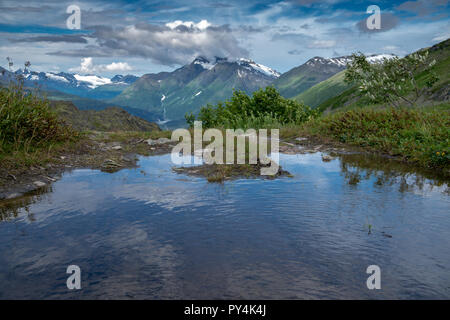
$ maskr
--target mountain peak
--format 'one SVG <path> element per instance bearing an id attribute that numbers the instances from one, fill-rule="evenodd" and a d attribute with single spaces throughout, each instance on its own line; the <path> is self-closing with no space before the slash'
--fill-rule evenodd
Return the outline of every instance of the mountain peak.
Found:
<path id="1" fill-rule="evenodd" d="M 312 58 L 306 62 L 306 65 L 310 66 L 325 65 L 335 65 L 341 67 L 346 67 L 347 64 L 351 62 L 351 56 L 344 56 L 329 58 L 325 58 L 317 56 Z M 375 54 L 371 55 L 365 56 L 370 63 L 377 63 L 381 62 L 385 59 L 390 59 L 394 57 L 396 57 L 396 55 L 392 54 Z"/>
<path id="2" fill-rule="evenodd" d="M 139 77 L 133 75 L 127 74 L 129 75 L 115 75 L 111 80 L 112 83 L 122 83 L 131 84 L 135 82 Z"/>
<path id="3" fill-rule="evenodd" d="M 351 56 L 345 56 L 330 58 L 325 58 L 317 56 L 312 58 L 306 62 L 306 65 L 310 66 L 325 65 L 334 65 L 342 67 L 345 67 L 351 60 Z"/>
<path id="4" fill-rule="evenodd" d="M 281 74 L 275 70 L 261 64 L 257 63 L 250 59 L 246 58 L 241 58 L 237 60 L 237 63 L 241 66 L 248 69 L 250 68 L 267 76 L 272 78 L 276 78 L 280 77 Z"/>
<path id="5" fill-rule="evenodd" d="M 202 56 L 198 56 L 197 59 L 196 57 L 192 63 L 192 64 L 196 64 L 199 65 L 205 69 L 209 70 L 213 68 L 216 65 L 210 62 L 207 58 Z"/>

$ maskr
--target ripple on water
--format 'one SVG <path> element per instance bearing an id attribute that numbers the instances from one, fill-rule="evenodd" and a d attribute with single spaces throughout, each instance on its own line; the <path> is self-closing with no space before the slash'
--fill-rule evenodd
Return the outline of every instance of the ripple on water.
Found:
<path id="1" fill-rule="evenodd" d="M 271 180 L 241 179 L 220 184 L 209 184 L 203 178 L 180 175 L 171 171 L 170 155 L 140 158 L 140 168 L 126 169 L 112 174 L 91 170 L 75 170 L 53 184 L 49 193 L 1 204 L 0 241 L 0 298 L 150 298 L 159 299 L 182 298 L 405 298 L 450 298 L 450 206 L 447 182 L 424 174 L 416 174 L 408 168 L 384 160 L 356 155 L 349 155 L 327 162 L 322 162 L 320 153 L 301 155 L 280 155 L 281 165 L 295 177 Z M 81 266 L 83 290 L 77 292 L 67 291 L 65 270 L 70 263 Z M 382 292 L 371 292 L 366 287 L 366 267 L 372 264 L 378 264 L 382 271 Z"/>

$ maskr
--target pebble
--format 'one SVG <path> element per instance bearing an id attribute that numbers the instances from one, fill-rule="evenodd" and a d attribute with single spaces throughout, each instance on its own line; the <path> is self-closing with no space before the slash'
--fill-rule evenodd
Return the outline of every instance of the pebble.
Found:
<path id="1" fill-rule="evenodd" d="M 334 158 L 328 155 L 322 155 L 322 161 L 327 162 L 328 162 L 334 159 Z"/>
<path id="2" fill-rule="evenodd" d="M 167 138 L 160 138 L 156 140 L 154 140 L 150 138 L 151 139 L 146 140 L 147 144 L 150 145 L 164 144 L 172 142 L 171 141 L 171 140 Z"/>
<path id="3" fill-rule="evenodd" d="M 40 181 L 36 181 L 32 183 L 34 184 L 34 185 L 39 188 L 41 187 L 45 187 L 46 185 L 46 183 Z"/>
<path id="4" fill-rule="evenodd" d="M 22 194 L 18 193 L 10 193 L 12 194 L 8 194 L 5 198 L 6 199 L 12 199 L 20 197 Z"/>

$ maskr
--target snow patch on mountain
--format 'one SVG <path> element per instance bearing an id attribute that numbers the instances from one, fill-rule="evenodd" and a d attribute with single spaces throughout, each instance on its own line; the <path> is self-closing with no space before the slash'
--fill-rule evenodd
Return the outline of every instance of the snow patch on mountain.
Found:
<path id="1" fill-rule="evenodd" d="M 83 76 L 78 74 L 74 74 L 75 79 L 81 82 L 83 82 L 87 83 L 89 88 L 93 89 L 99 86 L 112 83 L 111 82 L 109 78 L 92 75 Z"/>
<path id="2" fill-rule="evenodd" d="M 380 54 L 376 55 L 371 55 L 366 57 L 366 58 L 369 63 L 376 63 L 383 62 L 384 60 L 388 60 L 397 57 L 396 55 L 390 54 Z"/>
<path id="3" fill-rule="evenodd" d="M 250 59 L 242 58 L 241 58 L 237 60 L 237 63 L 242 66 L 247 68 L 250 67 L 250 68 L 266 75 L 270 77 L 278 78 L 281 74 L 275 70 L 261 64 L 257 63 Z"/>
<path id="4" fill-rule="evenodd" d="M 211 70 L 216 64 L 217 63 L 212 63 L 207 59 L 203 57 L 199 57 L 195 59 L 193 63 L 201 66 L 206 70 Z"/>
<path id="5" fill-rule="evenodd" d="M 311 59 L 306 62 L 306 65 L 313 66 L 320 64 L 325 65 L 336 65 L 342 67 L 346 67 L 346 65 L 352 61 L 352 60 L 351 56 L 344 56 L 340 57 L 330 58 L 315 57 Z M 367 61 L 370 63 L 379 63 L 383 61 L 385 59 L 391 59 L 395 57 L 396 57 L 396 55 L 390 54 L 373 54 L 375 55 L 370 55 L 366 57 Z"/>
<path id="6" fill-rule="evenodd" d="M 250 59 L 244 58 L 240 58 L 236 60 L 228 60 L 227 58 L 215 57 L 215 61 L 214 63 L 204 57 L 197 57 L 192 63 L 202 66 L 206 70 L 212 70 L 217 64 L 226 63 L 236 63 L 240 66 L 250 71 L 255 71 L 263 74 L 269 77 L 274 78 L 278 78 L 281 74 L 275 70 L 268 67 L 264 65 L 257 63 Z M 242 73 L 238 75 L 241 77 L 244 75 Z"/>
<path id="7" fill-rule="evenodd" d="M 47 72 L 49 73 L 45 73 L 45 76 L 50 79 L 56 81 L 60 81 L 68 83 L 70 82 L 64 77 L 56 74 L 51 73 Z"/>

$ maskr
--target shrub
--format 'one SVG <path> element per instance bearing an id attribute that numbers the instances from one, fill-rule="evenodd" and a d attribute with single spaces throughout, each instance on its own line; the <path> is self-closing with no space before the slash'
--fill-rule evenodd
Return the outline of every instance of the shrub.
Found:
<path id="1" fill-rule="evenodd" d="M 289 124 L 300 124 L 318 116 L 319 112 L 301 103 L 288 99 L 283 98 L 274 87 L 267 87 L 253 93 L 252 97 L 248 96 L 244 91 L 234 91 L 232 97 L 228 100 L 224 102 L 220 102 L 215 106 L 209 104 L 201 108 L 197 118 L 191 113 L 185 116 L 186 120 L 191 127 L 196 119 L 202 122 L 203 127 L 244 128 L 274 128 Z"/>
<path id="2" fill-rule="evenodd" d="M 401 157 L 406 160 L 417 163 L 424 167 L 435 168 L 448 168 L 450 164 L 450 111 L 399 108 L 390 108 L 381 110 L 362 109 L 336 113 L 305 124 L 306 128 L 313 134 L 329 136 L 334 138 L 338 141 Z"/>
<path id="3" fill-rule="evenodd" d="M 77 137 L 77 133 L 70 128 L 64 125 L 50 109 L 47 101 L 39 97 L 37 93 L 30 92 L 24 89 L 22 83 L 19 81 L 6 88 L 0 88 L 0 151 L 6 153 L 17 150 L 23 150 L 27 152 L 30 148 L 34 149 L 50 143 L 63 141 Z"/>

